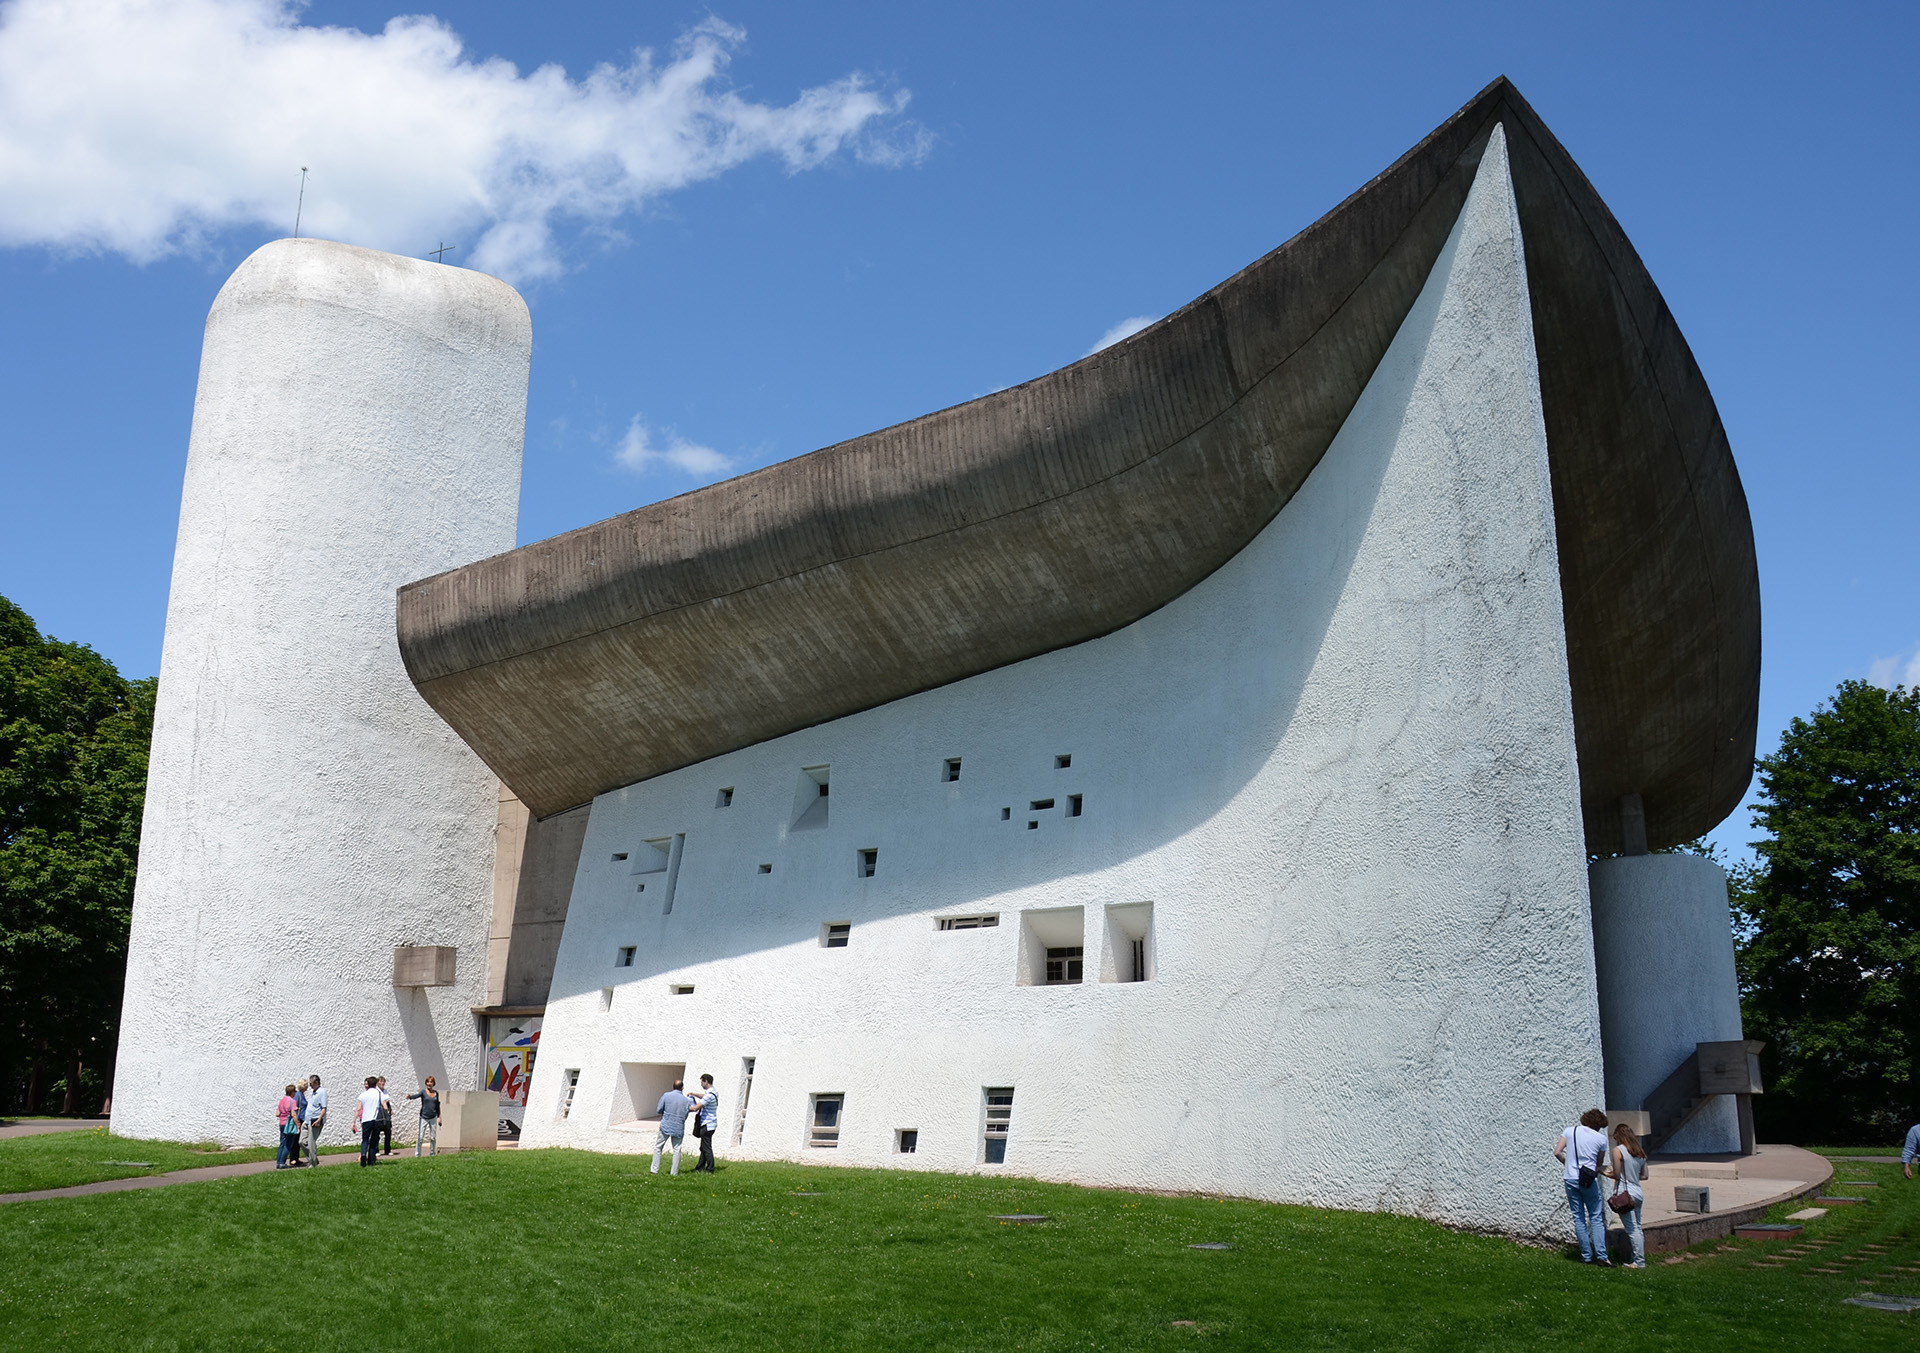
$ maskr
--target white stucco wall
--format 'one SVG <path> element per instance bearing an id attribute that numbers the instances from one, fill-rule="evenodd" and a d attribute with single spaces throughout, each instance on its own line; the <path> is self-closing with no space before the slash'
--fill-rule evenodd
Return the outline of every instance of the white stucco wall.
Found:
<path id="1" fill-rule="evenodd" d="M 1646 855 L 1597 860 L 1589 870 L 1608 1107 L 1634 1110 L 1704 1041 L 1737 1040 L 1743 1033 L 1725 873 L 1710 859 L 1686 854 Z M 1674 1153 L 1739 1151 L 1737 1101 L 1722 1095 L 1709 1104 L 1661 1148 Z"/>
<path id="2" fill-rule="evenodd" d="M 473 1086 L 478 1058 L 469 1007 L 483 1001 L 497 783 L 409 685 L 393 638 L 397 586 L 513 546 L 531 332 L 525 305 L 509 286 L 483 274 L 316 240 L 280 240 L 253 253 L 222 288 L 207 319 L 168 613 L 113 1108 L 113 1130 L 129 1136 L 269 1142 L 275 1102 L 285 1082 L 316 1071 L 334 1093 L 333 1135 L 345 1137 L 360 1077 L 380 1072 L 402 1088 L 431 1071 L 453 1090 Z M 423 991 L 392 988 L 392 947 L 401 942 L 458 946 L 457 985 Z"/>
<path id="3" fill-rule="evenodd" d="M 603 795 L 593 807 L 544 1028 L 523 1144 L 650 1151 L 652 1132 L 616 1129 L 621 1062 L 682 1064 L 719 1080 L 724 1148 L 737 1155 L 1009 1173 L 1403 1211 L 1507 1231 L 1546 1231 L 1565 1210 L 1552 1136 L 1601 1097 L 1600 1046 L 1560 590 L 1525 275 L 1503 141 L 1497 135 L 1433 276 L 1337 440 L 1294 501 L 1242 554 L 1168 607 L 1117 633 Z M 1023 909 L 1084 908 L 1087 982 L 1070 988 L 1019 984 Z M 1102 982 L 1105 907 L 1153 904 L 1152 981 Z M 1006 1165 L 981 1166 L 982 1091 L 1016 1088 Z M 810 1094 L 846 1095 L 839 1147 L 804 1147 Z M 805 767 L 831 765 L 828 823 L 792 831 Z M 648 840 L 679 836 L 671 916 L 659 904 L 667 873 L 632 874 Z M 743 1141 L 731 1142 L 745 1057 L 757 1059 Z M 936 917 L 996 911 L 995 929 L 939 932 Z M 849 947 L 823 948 L 821 929 L 850 921 Z M 893 1153 L 900 1128 L 919 1131 L 916 1154 Z M 857 877 L 860 849 L 879 850 L 874 877 Z M 571 1069 L 581 1073 L 566 1119 L 558 1116 Z M 941 778 L 948 757 L 963 758 L 958 783 Z"/>

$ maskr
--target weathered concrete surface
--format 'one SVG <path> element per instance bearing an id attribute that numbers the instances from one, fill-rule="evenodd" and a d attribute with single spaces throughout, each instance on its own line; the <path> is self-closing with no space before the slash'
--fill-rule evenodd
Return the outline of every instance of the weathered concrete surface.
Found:
<path id="1" fill-rule="evenodd" d="M 1709 392 L 1653 282 L 1592 187 L 1512 87 L 1501 79 L 1360 192 L 1282 247 L 1151 329 L 1042 379 L 408 586 L 399 605 L 401 648 L 421 692 L 540 817 L 646 777 L 1119 629 L 1185 592 L 1244 547 L 1296 493 L 1349 413 L 1427 277 L 1494 124 L 1505 124 L 1527 255 L 1550 455 L 1588 847 L 1618 850 L 1617 798 L 1640 793 L 1655 846 L 1699 835 L 1731 811 L 1748 783 L 1757 709 L 1759 642 L 1757 575 L 1745 499 Z"/>
<path id="2" fill-rule="evenodd" d="M 362 1075 L 384 1073 L 400 1088 L 431 1072 L 450 1090 L 474 1082 L 471 1006 L 483 998 L 497 782 L 416 693 L 393 646 L 394 590 L 406 579 L 510 546 L 514 538 L 531 330 L 526 308 L 509 286 L 478 273 L 317 240 L 281 240 L 258 249 L 223 286 L 208 319 L 181 507 L 134 907 L 112 1126 L 122 1136 L 269 1144 L 282 1085 L 317 1071 L 334 1093 L 334 1123 L 345 1121 Z M 390 986 L 394 945 L 453 945 L 459 950 L 455 986 L 401 991 Z"/>
<path id="3" fill-rule="evenodd" d="M 1454 236 L 1334 444 L 1281 514 L 1225 565 L 1169 604 L 1120 631 L 611 792 L 594 802 L 529 1100 L 523 1143 L 650 1151 L 622 1085 L 622 1062 L 715 1074 L 729 1149 L 745 1057 L 757 1059 L 741 1154 L 938 1170 L 983 1170 L 983 1089 L 1015 1087 L 1006 1170 L 1022 1175 L 1394 1210 L 1504 1230 L 1558 1233 L 1565 1199 L 1547 1144 L 1570 1117 L 1600 1101 L 1601 1071 L 1573 729 L 1547 460 L 1517 219 L 1497 133 Z M 1069 908 L 1081 908 L 1087 980 L 1074 987 L 1023 983 L 1020 950 L 1032 910 L 1057 934 Z M 1150 981 L 1120 981 L 1107 910 L 1153 906 Z M 845 1093 L 845 1126 L 833 1151 L 805 1147 L 809 1095 Z M 643 843 L 684 833 L 670 915 L 644 868 Z M 808 767 L 831 766 L 826 824 L 797 829 Z M 939 931 L 935 918 L 998 913 L 994 928 Z M 581 1070 L 568 1118 L 558 1119 L 568 1069 Z M 829 923 L 850 923 L 848 948 L 823 945 Z M 915 1154 L 892 1150 L 901 1128 L 919 1131 Z M 863 849 L 878 850 L 872 878 L 856 867 Z M 1470 1188 L 1451 1164 L 1472 1161 Z"/>
<path id="4" fill-rule="evenodd" d="M 1600 859 L 1589 868 L 1593 933 L 1606 1071 L 1607 1107 L 1635 1109 L 1703 1042 L 1743 1038 L 1726 877 L 1712 860 L 1688 854 L 1651 854 Z M 1662 1154 L 1737 1152 L 1740 1144 L 1735 1098 L 1721 1095 L 1662 1146 Z"/>

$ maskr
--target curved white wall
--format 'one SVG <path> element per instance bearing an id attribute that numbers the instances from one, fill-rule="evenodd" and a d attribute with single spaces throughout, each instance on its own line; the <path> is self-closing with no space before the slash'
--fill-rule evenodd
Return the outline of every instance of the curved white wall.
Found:
<path id="1" fill-rule="evenodd" d="M 1597 860 L 1589 870 L 1608 1107 L 1635 1109 L 1695 1050 L 1698 1042 L 1738 1040 L 1743 1034 L 1725 874 L 1711 859 L 1685 854 L 1650 854 Z M 1739 1151 L 1737 1102 L 1719 1096 L 1661 1148 L 1675 1153 Z"/>
<path id="2" fill-rule="evenodd" d="M 496 781 L 411 688 L 394 643 L 395 590 L 403 583 L 513 547 L 531 331 L 525 304 L 508 285 L 482 274 L 318 240 L 280 240 L 252 254 L 222 288 L 207 321 L 168 611 L 114 1099 L 113 1130 L 126 1136 L 269 1142 L 273 1104 L 285 1082 L 316 1071 L 336 1093 L 332 1135 L 344 1139 L 359 1078 L 379 1072 L 403 1087 L 431 1071 L 454 1089 L 473 1086 L 476 1057 L 469 1006 L 484 1001 Z M 457 985 L 424 993 L 392 988 L 392 946 L 404 943 L 457 945 Z"/>
<path id="3" fill-rule="evenodd" d="M 523 1143 L 650 1151 L 651 1132 L 622 1129 L 621 1062 L 682 1065 L 717 1075 L 729 1143 L 746 1056 L 757 1063 L 740 1155 L 971 1171 L 981 1164 L 984 1087 L 1016 1088 L 1005 1169 L 1016 1174 L 1401 1211 L 1510 1231 L 1547 1231 L 1565 1208 L 1551 1137 L 1601 1097 L 1600 1047 L 1564 628 L 1524 264 L 1502 138 L 1495 136 L 1447 249 L 1361 400 L 1298 496 L 1241 554 L 1179 600 L 1117 633 L 603 795 L 593 806 L 543 1031 Z M 1023 910 L 1084 907 L 1087 982 L 1069 988 L 1021 984 Z M 1108 905 L 1153 904 L 1152 980 L 1105 983 Z M 832 1151 L 805 1147 L 809 1095 L 845 1094 L 843 1136 Z M 831 765 L 826 825 L 794 831 L 806 767 Z M 668 871 L 635 875 L 648 841 L 682 836 Z M 940 932 L 936 917 L 996 911 L 998 928 Z M 823 925 L 851 922 L 848 947 L 823 947 Z M 915 1155 L 893 1152 L 901 1128 L 919 1131 Z M 874 877 L 859 878 L 858 851 L 879 850 Z M 581 1073 L 564 1121 L 567 1072 Z"/>

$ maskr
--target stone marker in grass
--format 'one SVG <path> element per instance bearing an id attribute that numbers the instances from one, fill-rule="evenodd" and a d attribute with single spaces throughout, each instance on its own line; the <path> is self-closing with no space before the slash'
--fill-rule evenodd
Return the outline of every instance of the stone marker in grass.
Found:
<path id="1" fill-rule="evenodd" d="M 1191 1243 L 1186 1248 L 1197 1250 L 1219 1251 L 1224 1250 L 1229 1250 L 1234 1247 L 1229 1243 L 1217 1242 Z"/>
<path id="2" fill-rule="evenodd" d="M 1050 1218 L 1043 1214 L 1022 1214 L 996 1214 L 989 1218 L 1005 1224 L 1035 1224 L 1047 1222 Z"/>
<path id="3" fill-rule="evenodd" d="M 1857 1296 L 1844 1299 L 1845 1303 L 1881 1310 L 1903 1313 L 1910 1313 L 1920 1309 L 1920 1297 L 1889 1295 L 1874 1293 L 1864 1293 Z"/>
<path id="4" fill-rule="evenodd" d="M 1734 1227 L 1735 1237 L 1761 1239 L 1778 1239 L 1801 1234 L 1804 1228 L 1800 1225 L 1780 1223 L 1750 1223 Z"/>

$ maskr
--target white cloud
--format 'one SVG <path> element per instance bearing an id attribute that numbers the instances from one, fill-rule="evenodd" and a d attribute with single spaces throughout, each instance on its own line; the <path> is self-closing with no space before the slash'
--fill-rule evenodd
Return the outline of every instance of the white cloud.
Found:
<path id="1" fill-rule="evenodd" d="M 298 0 L 10 0 L 0 7 L 0 245 L 115 252 L 141 262 L 194 245 L 205 233 L 240 225 L 291 231 L 301 165 L 310 167 L 301 232 L 418 255 L 443 239 L 461 243 L 460 262 L 520 280 L 558 272 L 557 224 L 603 230 L 660 195 L 764 156 L 797 173 L 844 151 L 882 166 L 915 161 L 929 149 L 925 130 L 898 120 L 908 95 L 877 91 L 856 74 L 805 91 L 784 107 L 745 100 L 729 88 L 723 71 L 743 32 L 711 18 L 684 35 L 664 62 L 640 48 L 626 65 L 603 64 L 576 81 L 555 65 L 521 75 L 508 61 L 471 59 L 453 30 L 433 17 L 396 17 L 378 34 L 300 24 Z"/>
<path id="2" fill-rule="evenodd" d="M 1870 664 L 1868 680 L 1873 684 L 1889 690 L 1897 686 L 1920 688 L 1920 644 L 1916 644 L 1911 651 L 1877 659 Z"/>
<path id="3" fill-rule="evenodd" d="M 652 442 L 655 434 L 636 414 L 615 451 L 615 462 L 638 473 L 661 465 L 669 466 L 693 477 L 712 480 L 727 474 L 733 469 L 734 461 L 709 447 L 689 442 L 670 429 L 663 432 L 664 445 L 657 446 Z"/>
<path id="4" fill-rule="evenodd" d="M 1117 323 L 1107 330 L 1100 338 L 1083 356 L 1090 356 L 1143 330 L 1157 322 L 1162 316 L 1141 315 L 1128 318 Z"/>

